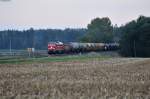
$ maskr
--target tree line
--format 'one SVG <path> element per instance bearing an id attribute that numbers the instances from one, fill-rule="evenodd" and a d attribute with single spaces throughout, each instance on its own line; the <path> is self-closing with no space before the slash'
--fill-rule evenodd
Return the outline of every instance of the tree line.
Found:
<path id="1" fill-rule="evenodd" d="M 58 41 L 67 42 L 78 42 L 80 37 L 84 36 L 87 30 L 85 29 L 69 29 L 69 28 L 64 30 L 58 29 L 46 29 L 34 30 L 32 27 L 31 29 L 22 31 L 12 30 L 0 31 L 0 49 L 9 49 L 11 45 L 12 50 L 13 49 L 25 49 L 34 47 L 36 49 L 42 49 L 46 50 L 48 42 L 54 42 Z"/>
<path id="2" fill-rule="evenodd" d="M 139 18 L 130 22 L 125 25 L 120 27 L 120 33 L 122 33 L 122 36 L 120 42 L 121 48 L 120 52 L 123 56 L 138 57 L 150 57 L 150 17 L 140 16 Z"/>

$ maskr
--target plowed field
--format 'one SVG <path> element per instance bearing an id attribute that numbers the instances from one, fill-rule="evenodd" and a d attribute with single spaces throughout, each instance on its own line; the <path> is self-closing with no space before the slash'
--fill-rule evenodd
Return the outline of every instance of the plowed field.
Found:
<path id="1" fill-rule="evenodd" d="M 44 63 L 22 64 L 0 64 L 0 99 L 149 99 L 150 97 L 150 59 L 142 58 L 111 58 L 106 60 L 97 60 L 99 59 L 80 61 L 54 62 Z"/>

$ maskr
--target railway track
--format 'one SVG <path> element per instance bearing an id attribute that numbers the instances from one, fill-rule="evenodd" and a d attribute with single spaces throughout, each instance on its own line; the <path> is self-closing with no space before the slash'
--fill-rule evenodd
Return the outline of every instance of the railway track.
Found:
<path id="1" fill-rule="evenodd" d="M 43 51 L 40 50 L 36 51 L 33 53 L 28 53 L 27 51 L 23 51 L 17 50 L 10 53 L 9 51 L 0 51 L 0 56 L 3 57 L 54 57 L 61 56 L 59 57 L 64 56 L 79 55 L 89 55 L 90 56 L 95 55 L 108 56 L 115 57 L 119 57 L 119 55 L 117 51 L 106 51 L 92 52 L 77 53 L 71 53 L 57 54 L 53 54 L 49 55 L 47 52 L 47 50 L 41 50 Z"/>

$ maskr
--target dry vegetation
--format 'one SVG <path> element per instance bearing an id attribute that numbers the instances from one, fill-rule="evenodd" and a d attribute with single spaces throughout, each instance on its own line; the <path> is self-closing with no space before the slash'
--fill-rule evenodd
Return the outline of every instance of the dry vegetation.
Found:
<path id="1" fill-rule="evenodd" d="M 44 63 L 24 64 L 0 64 L 0 99 L 149 99 L 150 97 L 150 59 L 134 58 L 136 59 L 130 58 L 113 58 L 115 59 L 100 60 L 96 59 L 89 61 L 84 61 L 62 62 L 54 62 Z"/>

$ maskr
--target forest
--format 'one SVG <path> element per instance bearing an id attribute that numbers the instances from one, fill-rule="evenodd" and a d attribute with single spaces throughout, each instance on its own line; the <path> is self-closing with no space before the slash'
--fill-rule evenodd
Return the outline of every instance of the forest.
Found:
<path id="1" fill-rule="evenodd" d="M 42 49 L 46 50 L 48 42 L 52 42 L 59 41 L 67 43 L 68 42 L 82 42 L 101 43 L 109 43 L 116 42 L 120 44 L 120 49 L 119 51 L 121 55 L 131 57 L 149 57 L 150 55 L 150 17 L 143 16 L 139 16 L 138 18 L 129 22 L 122 26 L 112 25 L 111 20 L 107 17 L 100 18 L 98 17 L 94 19 L 90 21 L 92 22 L 87 25 L 87 28 L 75 29 L 63 29 L 65 30 L 57 29 L 47 29 L 35 30 L 32 28 L 28 30 L 21 31 L 13 30 L 0 31 L 0 49 L 9 49 L 11 44 L 11 49 L 25 49 L 29 48 Z"/>
<path id="2" fill-rule="evenodd" d="M 9 49 L 11 44 L 11 48 L 14 49 L 25 49 L 29 48 L 42 49 L 46 50 L 48 42 L 53 42 L 57 41 L 66 42 L 75 42 L 79 41 L 80 38 L 85 35 L 85 34 L 87 30 L 85 29 L 67 29 L 63 30 L 59 29 L 46 29 L 34 30 L 32 27 L 31 29 L 22 31 L 12 30 L 0 31 L 0 49 Z"/>

